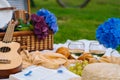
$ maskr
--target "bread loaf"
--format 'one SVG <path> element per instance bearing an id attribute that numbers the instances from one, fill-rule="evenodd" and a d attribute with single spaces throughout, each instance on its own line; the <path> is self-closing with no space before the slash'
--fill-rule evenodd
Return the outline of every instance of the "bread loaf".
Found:
<path id="1" fill-rule="evenodd" d="M 108 63 L 92 63 L 94 64 L 90 64 L 85 67 L 83 71 L 82 78 L 82 80 L 120 80 L 120 65 L 116 64 Z"/>

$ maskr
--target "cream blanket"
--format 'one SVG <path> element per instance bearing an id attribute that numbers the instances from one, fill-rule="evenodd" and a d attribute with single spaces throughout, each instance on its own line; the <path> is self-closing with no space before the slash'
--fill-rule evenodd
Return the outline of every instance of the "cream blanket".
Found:
<path id="1" fill-rule="evenodd" d="M 42 53 L 38 51 L 28 53 L 30 52 L 26 51 L 23 51 L 19 54 L 22 56 L 23 64 L 23 69 L 28 67 L 32 65 L 43 66 L 49 68 L 53 68 L 54 69 L 60 67 L 60 66 L 65 64 L 67 62 L 67 58 L 61 54 L 55 53 L 50 52 Z"/>

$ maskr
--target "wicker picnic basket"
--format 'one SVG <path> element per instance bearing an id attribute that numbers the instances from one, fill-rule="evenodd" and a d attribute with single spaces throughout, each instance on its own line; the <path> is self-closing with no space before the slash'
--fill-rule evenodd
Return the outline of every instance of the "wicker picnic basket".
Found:
<path id="1" fill-rule="evenodd" d="M 25 49 L 29 51 L 42 50 L 52 50 L 53 48 L 53 33 L 50 29 L 49 31 L 49 35 L 43 40 L 39 40 L 34 34 L 33 31 L 15 31 L 13 35 L 13 41 L 19 42 L 21 45 L 21 50 Z M 14 6 L 18 9 L 24 9 L 28 11 L 30 14 L 30 0 L 6 0 L 12 5 L 10 6 Z M 0 32 L 0 41 L 2 41 L 4 36 L 5 32 Z"/>

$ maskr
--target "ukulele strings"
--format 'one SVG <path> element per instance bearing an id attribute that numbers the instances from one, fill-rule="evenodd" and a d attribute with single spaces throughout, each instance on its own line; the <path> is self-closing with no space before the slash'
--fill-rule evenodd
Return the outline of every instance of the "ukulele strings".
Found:
<path id="1" fill-rule="evenodd" d="M 10 22 L 9 27 L 8 31 L 7 29 L 7 35 L 6 33 L 4 41 L 7 43 L 11 42 L 12 40 L 13 33 L 15 25 L 14 23 Z M 1 49 L 2 52 L 6 52 L 9 51 L 9 48 L 5 47 Z M 9 34 L 8 35 L 8 33 L 9 33 Z"/>
<path id="2" fill-rule="evenodd" d="M 9 33 L 11 34 L 8 34 L 9 38 L 8 37 L 8 42 L 11 42 L 12 40 L 13 33 L 14 31 L 14 26 L 16 25 L 12 24 L 11 26 L 12 26 L 10 31 L 9 29 Z"/>
<path id="3" fill-rule="evenodd" d="M 15 25 L 13 24 L 11 24 L 11 27 L 9 31 L 10 34 L 7 35 L 9 36 L 7 40 L 8 43 L 12 41 L 12 39 L 14 28 Z M 5 47 L 4 52 L 10 51 L 9 50 L 9 48 Z"/>
<path id="4" fill-rule="evenodd" d="M 12 26 L 12 21 L 8 24 L 8 28 L 6 32 L 7 32 L 5 35 L 4 39 L 2 40 L 7 43 L 8 42 L 10 41 L 8 41 L 10 32 L 9 33 L 11 26 L 12 28 L 11 24 Z"/>

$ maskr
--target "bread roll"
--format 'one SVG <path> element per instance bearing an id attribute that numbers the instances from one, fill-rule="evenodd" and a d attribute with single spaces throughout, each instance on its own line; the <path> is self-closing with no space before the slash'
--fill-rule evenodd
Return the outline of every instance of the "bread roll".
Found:
<path id="1" fill-rule="evenodd" d="M 93 58 L 93 56 L 89 53 L 84 53 L 80 56 L 79 56 L 78 60 L 89 60 L 89 58 Z"/>
<path id="2" fill-rule="evenodd" d="M 70 53 L 68 48 L 64 47 L 61 47 L 57 49 L 56 53 L 59 53 L 63 55 L 67 58 L 70 56 Z"/>

